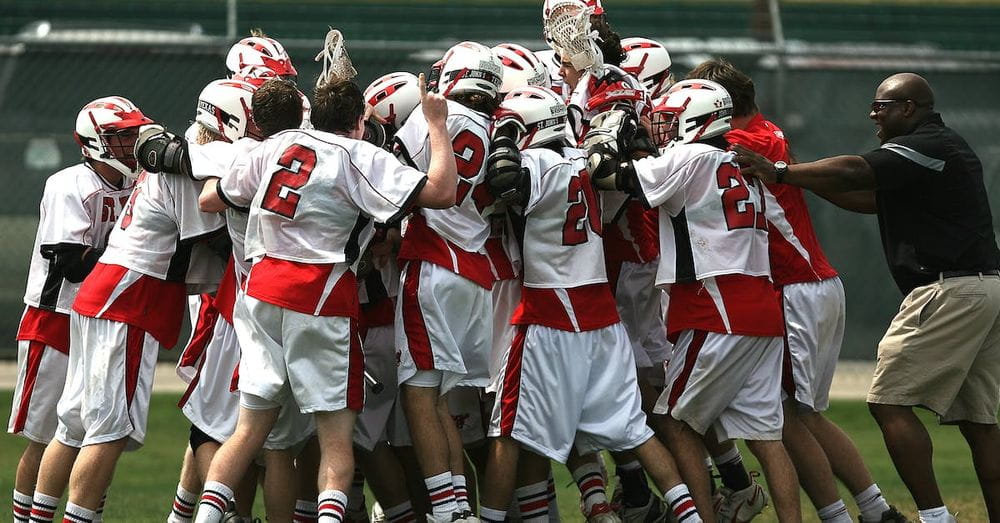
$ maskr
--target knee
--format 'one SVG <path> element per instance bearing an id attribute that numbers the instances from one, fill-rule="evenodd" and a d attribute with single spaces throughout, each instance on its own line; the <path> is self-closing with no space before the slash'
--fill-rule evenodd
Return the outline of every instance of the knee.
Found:
<path id="1" fill-rule="evenodd" d="M 868 403 L 868 408 L 870 413 L 877 423 L 881 426 L 891 422 L 898 417 L 900 411 L 903 407 L 872 403 Z"/>
<path id="2" fill-rule="evenodd" d="M 965 439 L 972 445 L 976 445 L 982 443 L 995 442 L 1000 441 L 1000 430 L 996 424 L 983 424 L 968 422 L 958 422 L 959 429 Z"/>

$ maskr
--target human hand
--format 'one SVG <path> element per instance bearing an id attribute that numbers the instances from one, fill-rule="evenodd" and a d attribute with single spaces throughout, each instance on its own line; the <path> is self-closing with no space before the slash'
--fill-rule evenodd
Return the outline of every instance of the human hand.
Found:
<path id="1" fill-rule="evenodd" d="M 738 144 L 733 146 L 729 149 L 737 153 L 736 160 L 739 163 L 741 174 L 759 179 L 766 183 L 777 183 L 776 171 L 773 163 L 765 157 Z"/>
<path id="2" fill-rule="evenodd" d="M 418 87 L 421 93 L 421 104 L 423 112 L 428 123 L 444 124 L 448 115 L 447 102 L 446 98 L 437 93 L 427 92 L 426 87 L 426 79 L 422 72 L 418 78 Z"/>

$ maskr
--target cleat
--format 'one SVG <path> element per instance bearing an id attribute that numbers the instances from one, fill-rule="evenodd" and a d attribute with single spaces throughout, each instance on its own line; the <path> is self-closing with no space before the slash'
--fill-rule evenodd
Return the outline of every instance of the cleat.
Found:
<path id="1" fill-rule="evenodd" d="M 884 511 L 878 521 L 880 523 L 911 523 L 896 507 L 890 505 L 889 510 Z M 858 517 L 859 522 L 865 523 L 860 515 Z"/>
<path id="2" fill-rule="evenodd" d="M 720 487 L 720 493 L 723 498 L 716 511 L 716 519 L 722 523 L 746 523 L 762 512 L 767 505 L 769 500 L 767 495 L 763 488 L 751 476 L 751 486 L 738 491 L 734 491 L 725 487 Z"/>
<path id="3" fill-rule="evenodd" d="M 584 515 L 588 523 L 621 523 L 621 518 L 612 509 L 609 503 L 600 503 L 594 505 L 589 514 L 585 513 Z"/>
<path id="4" fill-rule="evenodd" d="M 370 517 L 370 523 L 385 523 L 386 517 L 382 508 L 379 502 L 375 501 L 372 506 Z"/>

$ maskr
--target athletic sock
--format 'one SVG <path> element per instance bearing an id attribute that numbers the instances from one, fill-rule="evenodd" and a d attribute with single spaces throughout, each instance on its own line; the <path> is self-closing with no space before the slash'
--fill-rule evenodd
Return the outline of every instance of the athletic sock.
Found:
<path id="1" fill-rule="evenodd" d="M 738 491 L 748 488 L 751 484 L 751 479 L 743 465 L 742 457 L 738 448 L 733 446 L 730 450 L 718 456 L 713 456 L 713 460 L 720 474 L 724 486 L 734 491 Z"/>
<path id="2" fill-rule="evenodd" d="M 425 485 L 427 489 L 432 508 L 432 514 L 437 517 L 442 518 L 450 518 L 453 513 L 458 512 L 458 507 L 452 482 L 452 476 L 449 470 L 431 477 L 425 478 Z"/>
<path id="3" fill-rule="evenodd" d="M 518 507 L 523 523 L 547 523 L 549 519 L 548 508 L 549 503 L 548 498 L 548 482 L 544 481 L 520 487 L 515 490 L 515 496 L 518 502 Z"/>
<path id="4" fill-rule="evenodd" d="M 52 521 L 59 503 L 59 498 L 47 495 L 36 490 L 33 495 L 30 513 L 30 520 L 34 523 L 46 523 Z"/>
<path id="5" fill-rule="evenodd" d="M 95 514 L 93 519 L 93 523 L 103 523 L 103 517 L 107 496 L 107 494 L 104 494 L 101 499 L 97 509 L 96 508 Z"/>
<path id="6" fill-rule="evenodd" d="M 360 468 L 356 467 L 354 470 L 354 475 L 349 489 L 347 493 L 346 513 L 349 519 L 360 519 L 360 516 L 366 515 L 366 508 L 364 490 L 365 478 Z"/>
<path id="7" fill-rule="evenodd" d="M 595 505 L 608 502 L 606 495 L 605 483 L 601 471 L 600 467 L 597 463 L 588 462 L 574 470 L 571 473 L 580 491 L 585 513 L 589 514 Z"/>
<path id="8" fill-rule="evenodd" d="M 221 521 L 227 510 L 230 502 L 233 498 L 234 494 L 231 488 L 224 484 L 216 481 L 209 481 L 205 483 L 198 507 L 196 523 L 217 523 Z"/>
<path id="9" fill-rule="evenodd" d="M 318 518 L 318 503 L 315 501 L 304 499 L 297 499 L 293 515 L 293 521 L 296 523 L 316 523 Z"/>
<path id="10" fill-rule="evenodd" d="M 715 480 L 713 461 L 711 457 L 705 457 L 705 463 L 707 468 L 708 474 L 708 478 L 710 489 L 710 493 L 714 496 L 718 491 L 718 486 Z"/>
<path id="11" fill-rule="evenodd" d="M 63 523 L 93 523 L 96 512 L 79 506 L 71 502 L 68 502 L 64 513 Z"/>
<path id="12" fill-rule="evenodd" d="M 332 489 L 321 492 L 318 497 L 318 517 L 317 521 L 320 523 L 343 523 L 348 497 L 344 492 Z"/>
<path id="13" fill-rule="evenodd" d="M 549 508 L 549 520 L 553 522 L 561 522 L 554 479 L 552 472 L 550 467 L 549 475 L 547 481 L 547 493 Z"/>
<path id="14" fill-rule="evenodd" d="M 410 501 L 406 501 L 398 505 L 385 509 L 384 512 L 387 523 L 412 523 L 417 520 Z"/>
<path id="15" fill-rule="evenodd" d="M 471 512 L 471 507 L 468 496 L 466 475 L 453 475 L 451 477 L 453 488 L 459 512 Z"/>
<path id="16" fill-rule="evenodd" d="M 188 523 L 192 520 L 198 499 L 197 495 L 188 491 L 178 484 L 175 495 L 171 511 L 167 519 L 167 523 Z"/>
<path id="17" fill-rule="evenodd" d="M 13 521 L 16 523 L 28 523 L 30 519 L 32 500 L 32 496 L 22 493 L 15 489 L 13 491 Z"/>
<path id="18" fill-rule="evenodd" d="M 493 509 L 485 506 L 480 506 L 480 513 L 479 517 L 481 522 L 486 523 L 503 523 L 506 519 L 507 513 L 506 511 Z"/>
<path id="19" fill-rule="evenodd" d="M 876 483 L 872 485 L 854 497 L 856 503 L 861 514 L 861 518 L 862 522 L 871 523 L 879 522 L 884 512 L 891 509 Z"/>
<path id="20" fill-rule="evenodd" d="M 682 483 L 667 491 L 664 495 L 664 499 L 667 503 L 675 519 L 679 523 L 697 523 L 702 521 L 696 509 L 692 498 L 686 485 Z"/>
<path id="21" fill-rule="evenodd" d="M 919 521 L 923 523 L 947 523 L 954 521 L 953 517 L 949 512 L 946 506 L 942 505 L 943 506 L 918 511 Z"/>
<path id="22" fill-rule="evenodd" d="M 835 502 L 818 510 L 817 514 L 822 523 L 852 523 L 851 517 L 843 500 L 840 499 Z"/>
<path id="23" fill-rule="evenodd" d="M 622 485 L 622 491 L 625 508 L 630 508 L 643 507 L 647 505 L 652 494 L 644 471 L 638 461 L 631 462 L 617 466 L 616 472 Z"/>

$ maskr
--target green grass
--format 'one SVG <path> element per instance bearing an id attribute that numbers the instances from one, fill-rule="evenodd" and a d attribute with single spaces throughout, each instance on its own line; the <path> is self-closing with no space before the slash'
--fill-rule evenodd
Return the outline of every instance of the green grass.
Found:
<path id="1" fill-rule="evenodd" d="M 106 522 L 160 522 L 164 520 L 172 499 L 189 425 L 175 405 L 175 395 L 158 394 L 153 397 L 146 444 L 141 451 L 126 454 L 119 464 L 106 509 Z M 966 445 L 955 427 L 940 427 L 933 423 L 933 417 L 921 414 L 929 424 L 935 447 L 935 468 L 947 505 L 965 521 L 986 521 L 985 510 Z M 828 415 L 853 437 L 877 481 L 890 501 L 913 519 L 917 512 L 903 485 L 896 475 L 887 455 L 879 432 L 862 401 L 834 401 Z M 0 495 L 8 496 L 12 489 L 13 475 L 24 441 L 9 435 L 2 438 L 0 448 Z M 566 469 L 558 464 L 555 468 L 561 511 L 564 521 L 579 521 L 577 502 L 578 494 Z M 807 521 L 816 521 L 815 512 L 804 495 L 801 503 Z M 10 390 L 0 393 L 0 411 L 9 412 L 11 400 Z M 774 511 L 767 509 L 758 521 L 776 521 Z M 751 454 L 744 449 L 744 455 L 750 467 L 759 470 Z M 852 512 L 856 510 L 848 493 L 843 491 L 844 498 Z M 262 508 L 258 506 L 256 513 L 263 514 Z M 0 505 L 8 507 L 6 500 Z"/>

